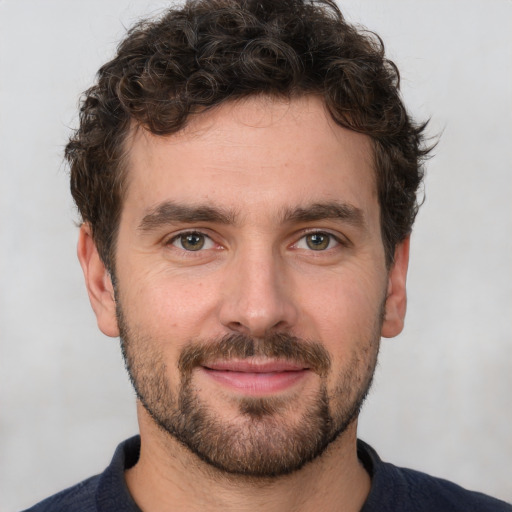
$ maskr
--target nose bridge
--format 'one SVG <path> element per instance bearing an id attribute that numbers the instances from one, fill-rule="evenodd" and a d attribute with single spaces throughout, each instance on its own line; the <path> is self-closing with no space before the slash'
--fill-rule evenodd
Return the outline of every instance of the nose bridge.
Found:
<path id="1" fill-rule="evenodd" d="M 289 328 L 296 322 L 296 310 L 291 293 L 291 287 L 284 263 L 278 252 L 273 249 L 272 245 L 253 241 L 238 250 L 233 262 L 232 267 L 227 273 L 224 299 L 221 309 L 221 322 L 231 330 L 259 337 L 272 330 Z"/>

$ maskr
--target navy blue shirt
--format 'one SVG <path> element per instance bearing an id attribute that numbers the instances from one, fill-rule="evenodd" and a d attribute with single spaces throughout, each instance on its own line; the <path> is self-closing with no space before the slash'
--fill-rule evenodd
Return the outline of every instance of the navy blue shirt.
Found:
<path id="1" fill-rule="evenodd" d="M 372 479 L 371 492 L 360 512 L 512 512 L 512 506 L 480 493 L 468 491 L 448 481 L 432 477 L 423 473 L 398 467 L 381 461 L 376 452 L 364 442 L 358 440 L 358 455 Z M 114 511 L 133 512 L 141 512 L 129 493 L 124 477 L 124 471 L 134 465 L 138 460 L 140 449 L 140 437 L 136 436 L 120 444 L 117 448 L 111 463 L 102 474 L 92 477 L 41 502 L 24 512 L 110 512 Z"/>

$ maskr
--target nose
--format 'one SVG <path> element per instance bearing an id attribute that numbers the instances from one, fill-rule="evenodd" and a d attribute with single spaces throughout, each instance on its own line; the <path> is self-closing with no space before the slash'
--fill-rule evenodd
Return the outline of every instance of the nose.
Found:
<path id="1" fill-rule="evenodd" d="M 240 254 L 227 272 L 225 283 L 222 303 L 220 309 L 220 322 L 231 331 L 257 337 L 262 337 L 269 332 L 291 329 L 296 323 L 298 316 L 297 307 L 292 297 L 293 293 L 293 287 L 292 278 L 286 270 L 285 266 L 281 259 L 270 250 L 255 250 L 248 254 Z"/>

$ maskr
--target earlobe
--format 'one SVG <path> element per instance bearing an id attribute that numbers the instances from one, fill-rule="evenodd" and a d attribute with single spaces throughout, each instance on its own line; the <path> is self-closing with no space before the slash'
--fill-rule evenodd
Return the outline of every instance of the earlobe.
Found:
<path id="1" fill-rule="evenodd" d="M 119 332 L 116 314 L 116 306 L 113 287 L 111 277 L 100 257 L 93 239 L 89 223 L 84 223 L 80 229 L 77 251 L 78 258 L 82 268 L 91 305 L 97 319 L 98 326 L 103 333 L 108 336 L 115 337 L 119 336 Z"/>
<path id="2" fill-rule="evenodd" d="M 398 335 L 403 329 L 407 303 L 406 284 L 409 255 L 410 237 L 408 237 L 396 247 L 395 251 L 393 264 L 389 272 L 387 296 L 385 306 L 385 314 L 381 334 L 384 337 L 390 338 Z"/>

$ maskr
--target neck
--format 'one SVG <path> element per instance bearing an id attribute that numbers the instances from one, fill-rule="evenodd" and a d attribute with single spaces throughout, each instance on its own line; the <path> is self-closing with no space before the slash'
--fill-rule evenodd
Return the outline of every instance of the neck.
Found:
<path id="1" fill-rule="evenodd" d="M 356 421 L 316 459 L 290 475 L 266 479 L 226 474 L 208 465 L 171 437 L 155 427 L 152 420 L 139 410 L 139 419 L 141 434 L 141 451 L 138 463 L 126 472 L 126 481 L 131 494 L 141 509 L 148 512 L 158 512 L 171 509 L 178 512 L 250 511 L 265 510 L 269 512 L 298 512 L 314 510 L 325 512 L 333 511 L 356 512 L 360 510 L 370 490 L 370 478 L 357 458 Z"/>

